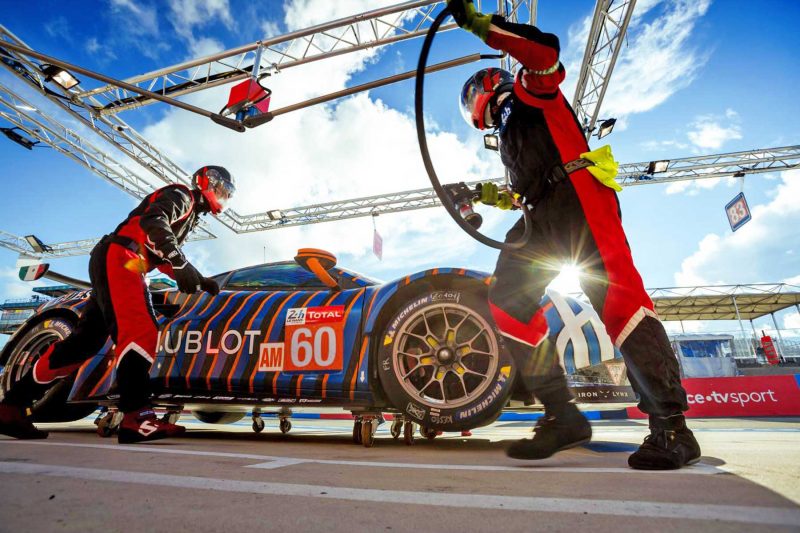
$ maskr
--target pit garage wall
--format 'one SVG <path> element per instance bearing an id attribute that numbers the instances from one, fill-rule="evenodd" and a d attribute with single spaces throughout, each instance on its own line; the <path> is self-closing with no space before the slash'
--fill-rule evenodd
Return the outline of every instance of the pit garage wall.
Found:
<path id="1" fill-rule="evenodd" d="M 686 390 L 690 408 L 686 414 L 689 418 L 712 417 L 784 416 L 800 416 L 800 375 L 778 375 L 774 376 L 751 376 L 708 378 L 689 378 L 682 380 Z M 645 414 L 635 407 L 626 409 L 629 418 L 646 418 Z"/>

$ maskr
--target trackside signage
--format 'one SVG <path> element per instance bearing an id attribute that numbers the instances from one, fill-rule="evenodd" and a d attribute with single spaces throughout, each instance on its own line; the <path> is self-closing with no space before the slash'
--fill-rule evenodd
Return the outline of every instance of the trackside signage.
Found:
<path id="1" fill-rule="evenodd" d="M 800 416 L 800 386 L 796 375 L 780 375 L 778 376 L 749 376 L 713 378 L 691 378 L 683 380 L 689 406 L 687 417 L 736 417 L 759 416 Z M 628 408 L 628 415 L 634 419 L 644 415 L 636 408 Z"/>

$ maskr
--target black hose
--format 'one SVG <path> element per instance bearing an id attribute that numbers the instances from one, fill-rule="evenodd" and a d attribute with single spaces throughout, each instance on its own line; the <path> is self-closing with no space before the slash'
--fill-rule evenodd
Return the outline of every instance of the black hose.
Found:
<path id="1" fill-rule="evenodd" d="M 490 238 L 482 234 L 473 227 L 461 216 L 452 199 L 440 183 L 433 167 L 428 148 L 426 135 L 423 109 L 424 79 L 428 56 L 434 38 L 441 24 L 449 14 L 449 10 L 445 9 L 436 16 L 430 27 L 423 42 L 418 62 L 415 83 L 415 110 L 418 141 L 423 162 L 431 183 L 438 197 L 451 216 L 462 229 L 479 242 L 493 248 L 503 250 L 515 250 L 524 247 L 527 243 L 532 232 L 531 215 L 526 205 L 522 204 L 523 217 L 525 221 L 525 228 L 522 237 L 517 241 L 505 243 Z"/>

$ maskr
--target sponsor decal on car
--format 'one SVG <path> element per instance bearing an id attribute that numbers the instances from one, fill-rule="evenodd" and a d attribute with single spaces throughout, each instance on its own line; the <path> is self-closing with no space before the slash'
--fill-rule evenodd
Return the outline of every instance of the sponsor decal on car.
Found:
<path id="1" fill-rule="evenodd" d="M 261 372 L 283 371 L 284 362 L 284 350 L 285 346 L 283 342 L 278 343 L 261 343 L 260 348 L 258 371 Z"/>
<path id="2" fill-rule="evenodd" d="M 409 402 L 406 408 L 406 412 L 415 418 L 419 420 L 423 420 L 425 418 L 426 412 L 423 408 L 413 403 Z"/>
<path id="3" fill-rule="evenodd" d="M 345 315 L 344 306 L 325 306 L 316 307 L 289 309 L 287 314 L 285 334 L 287 355 L 283 359 L 283 371 L 289 372 L 300 371 L 341 371 L 343 367 L 343 342 Z"/>
<path id="4" fill-rule="evenodd" d="M 467 409 L 458 412 L 456 416 L 457 420 L 463 420 L 471 417 L 481 412 L 494 403 L 494 402 L 501 394 L 508 381 L 510 374 L 510 366 L 504 366 L 498 374 L 498 378 L 496 383 L 489 395 L 480 402 Z"/>

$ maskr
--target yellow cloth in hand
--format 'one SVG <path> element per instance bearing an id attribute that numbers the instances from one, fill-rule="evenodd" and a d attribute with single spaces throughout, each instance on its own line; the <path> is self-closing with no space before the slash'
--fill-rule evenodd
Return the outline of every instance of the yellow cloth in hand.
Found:
<path id="1" fill-rule="evenodd" d="M 618 192 L 623 188 L 616 182 L 615 178 L 618 172 L 618 164 L 614 159 L 610 145 L 605 145 L 597 149 L 580 154 L 580 157 L 591 161 L 595 164 L 586 168 L 598 180 L 604 185 L 613 189 Z"/>

